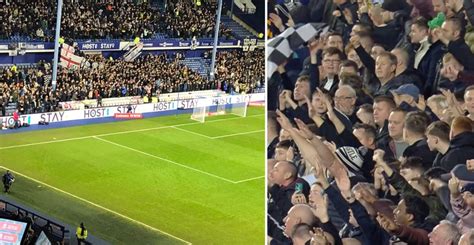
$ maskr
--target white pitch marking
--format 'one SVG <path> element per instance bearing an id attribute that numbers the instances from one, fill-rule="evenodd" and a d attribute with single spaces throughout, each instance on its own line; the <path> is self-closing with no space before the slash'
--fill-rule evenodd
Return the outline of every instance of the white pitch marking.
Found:
<path id="1" fill-rule="evenodd" d="M 236 136 L 243 135 L 251 134 L 260 132 L 264 132 L 266 130 L 255 130 L 253 131 L 243 132 L 239 133 L 224 135 L 212 137 L 210 138 L 214 139 L 218 139 L 223 138 Z"/>
<path id="2" fill-rule="evenodd" d="M 257 177 L 251 178 L 238 181 L 236 181 L 236 184 L 250 181 L 263 178 L 266 176 L 259 176 Z"/>
<path id="3" fill-rule="evenodd" d="M 11 171 L 18 175 L 31 180 L 40 184 L 44 186 L 46 186 L 52 189 L 60 192 L 82 201 L 99 208 L 114 214 L 123 218 L 146 227 L 152 230 L 157 231 L 168 236 L 183 242 L 187 244 L 193 244 L 176 236 L 175 236 L 151 226 L 139 221 L 109 209 L 100 205 L 87 200 L 83 198 L 77 196 L 73 194 L 60 189 L 33 178 L 20 173 L 2 166 L 0 166 L 0 168 L 6 169 Z"/>
<path id="4" fill-rule="evenodd" d="M 53 143 L 70 141 L 86 139 L 96 137 L 108 136 L 113 135 L 124 134 L 138 132 L 139 132 L 162 129 L 188 125 L 201 124 L 200 122 L 194 122 L 190 123 L 186 123 L 174 125 L 157 127 L 151 128 L 141 129 L 135 130 L 123 131 L 111 133 L 102 134 L 94 135 L 79 137 L 65 139 L 49 141 L 45 141 L 41 142 L 33 143 L 18 145 L 14 145 L 10 146 L 0 147 L 0 150 L 10 149 L 31 146 L 47 144 Z M 206 123 L 224 121 L 230 120 L 241 119 L 241 117 L 235 117 L 237 118 L 232 118 L 220 119 L 209 121 Z M 253 115 L 247 117 L 254 117 L 264 115 L 262 114 L 256 114 L 258 115 Z"/>

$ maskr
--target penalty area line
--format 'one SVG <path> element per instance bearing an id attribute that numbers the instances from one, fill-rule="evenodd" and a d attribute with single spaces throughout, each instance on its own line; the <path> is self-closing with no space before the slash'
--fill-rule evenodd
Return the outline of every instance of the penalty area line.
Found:
<path id="1" fill-rule="evenodd" d="M 172 238 L 173 238 L 182 242 L 186 244 L 192 244 L 192 243 L 168 233 L 151 226 L 139 221 L 134 219 L 107 208 L 80 197 L 55 187 L 33 178 L 3 166 L 0 166 L 0 168 L 2 168 L 6 170 L 9 170 L 17 175 L 21 176 L 35 182 L 48 187 L 54 190 L 82 201 L 98 208 L 106 211 L 132 222 L 143 226 Z"/>

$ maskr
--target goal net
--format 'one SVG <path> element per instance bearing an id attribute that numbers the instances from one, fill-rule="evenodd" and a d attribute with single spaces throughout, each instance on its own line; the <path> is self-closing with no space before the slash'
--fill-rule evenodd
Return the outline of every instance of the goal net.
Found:
<path id="1" fill-rule="evenodd" d="M 246 117 L 248 104 L 243 98 L 238 99 L 234 98 L 230 98 L 228 101 L 224 100 L 213 100 L 213 98 L 203 98 L 199 99 L 197 105 L 193 108 L 193 112 L 190 119 L 201 122 L 204 122 L 206 117 L 210 116 L 230 114 L 242 117 Z"/>

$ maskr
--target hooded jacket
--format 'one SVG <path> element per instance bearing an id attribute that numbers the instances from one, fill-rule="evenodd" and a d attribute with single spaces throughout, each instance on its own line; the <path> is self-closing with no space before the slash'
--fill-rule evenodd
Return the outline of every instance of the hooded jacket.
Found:
<path id="1" fill-rule="evenodd" d="M 441 167 L 450 172 L 457 164 L 466 164 L 466 161 L 470 159 L 474 159 L 474 132 L 465 132 L 456 136 L 450 141 L 450 145 L 448 150 L 445 154 L 440 161 L 439 167 Z"/>

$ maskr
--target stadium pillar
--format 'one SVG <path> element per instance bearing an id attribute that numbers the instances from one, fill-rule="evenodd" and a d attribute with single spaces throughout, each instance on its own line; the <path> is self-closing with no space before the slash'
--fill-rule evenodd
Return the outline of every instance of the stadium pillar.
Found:
<path id="1" fill-rule="evenodd" d="M 213 81 L 214 81 L 215 77 L 215 73 L 214 75 L 215 69 L 215 64 L 217 49 L 219 34 L 219 29 L 221 16 L 222 6 L 222 0 L 218 0 L 217 18 L 216 21 L 215 27 L 214 42 L 212 56 L 210 71 L 210 80 Z"/>
<path id="2" fill-rule="evenodd" d="M 55 33 L 55 39 L 54 56 L 53 65 L 52 84 L 52 88 L 54 92 L 56 90 L 57 76 L 59 49 L 59 45 L 61 21 L 62 10 L 63 0 L 58 0 L 57 9 L 57 17 Z"/>

